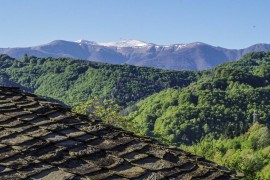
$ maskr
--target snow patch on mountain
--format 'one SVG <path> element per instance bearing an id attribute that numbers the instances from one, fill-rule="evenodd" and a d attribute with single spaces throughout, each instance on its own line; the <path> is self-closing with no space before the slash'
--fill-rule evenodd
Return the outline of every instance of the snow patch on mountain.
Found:
<path id="1" fill-rule="evenodd" d="M 143 42 L 144 41 L 134 40 L 124 40 L 116 42 L 98 43 L 98 44 L 103 46 L 116 47 L 146 47 L 151 45 L 151 44 Z"/>
<path id="2" fill-rule="evenodd" d="M 83 44 L 90 45 L 97 45 L 97 43 L 93 41 L 90 41 L 81 39 L 81 40 L 74 41 L 77 43 L 81 45 Z"/>

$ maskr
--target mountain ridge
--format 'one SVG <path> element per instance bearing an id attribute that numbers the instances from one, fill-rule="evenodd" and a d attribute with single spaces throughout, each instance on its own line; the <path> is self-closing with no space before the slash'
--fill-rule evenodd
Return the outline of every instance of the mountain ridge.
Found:
<path id="1" fill-rule="evenodd" d="M 211 68 L 223 63 L 239 59 L 244 55 L 251 52 L 260 51 L 270 51 L 270 44 L 262 43 L 257 44 L 241 49 L 228 49 L 226 48 L 213 46 L 205 43 L 199 42 L 184 44 L 159 45 L 137 40 L 122 40 L 117 42 L 99 43 L 93 41 L 83 40 L 74 41 L 56 40 L 49 43 L 37 46 L 20 48 L 0 48 L 0 54 L 6 54 L 17 59 L 22 58 L 26 54 L 39 57 L 67 57 L 86 60 L 116 64 L 127 64 L 173 70 L 203 70 Z"/>

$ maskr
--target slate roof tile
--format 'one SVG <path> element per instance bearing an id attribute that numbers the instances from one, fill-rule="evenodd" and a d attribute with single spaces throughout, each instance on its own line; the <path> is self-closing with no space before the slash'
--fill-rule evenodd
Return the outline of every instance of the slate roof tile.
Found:
<path id="1" fill-rule="evenodd" d="M 150 138 L 137 136 L 132 133 L 123 130 L 103 123 L 94 119 L 89 119 L 85 116 L 75 114 L 57 104 L 50 103 L 43 99 L 31 94 L 22 91 L 17 88 L 4 87 L 0 87 L 0 179 L 71 179 L 75 180 L 92 179 L 200 179 L 237 179 L 238 177 L 235 172 L 199 157 L 186 152 L 174 147 L 169 147 L 158 143 Z"/>

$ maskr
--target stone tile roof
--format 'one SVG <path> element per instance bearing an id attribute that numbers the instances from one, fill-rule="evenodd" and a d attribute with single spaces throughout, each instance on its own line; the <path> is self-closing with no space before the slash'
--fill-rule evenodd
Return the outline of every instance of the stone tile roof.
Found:
<path id="1" fill-rule="evenodd" d="M 0 179 L 44 179 L 48 180 L 55 179 L 237 179 L 235 173 L 223 167 L 217 165 L 202 158 L 190 154 L 179 149 L 167 147 L 159 144 L 155 141 L 148 138 L 137 136 L 112 126 L 106 125 L 99 121 L 91 120 L 84 116 L 77 115 L 64 108 L 59 105 L 50 103 L 34 95 L 23 92 L 16 88 L 0 87 Z"/>

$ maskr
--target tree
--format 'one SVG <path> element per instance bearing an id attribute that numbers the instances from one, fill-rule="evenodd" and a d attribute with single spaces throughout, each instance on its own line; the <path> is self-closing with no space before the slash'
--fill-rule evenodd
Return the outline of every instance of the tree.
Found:
<path id="1" fill-rule="evenodd" d="M 113 100 L 109 99 L 99 99 L 98 97 L 94 97 L 94 98 L 84 103 L 81 103 L 73 108 L 72 111 L 77 113 L 86 115 L 90 118 L 101 120 L 106 124 L 110 124 L 116 126 L 123 127 L 128 126 L 126 123 L 125 119 L 120 114 L 121 106 L 120 106 L 113 102 Z"/>

